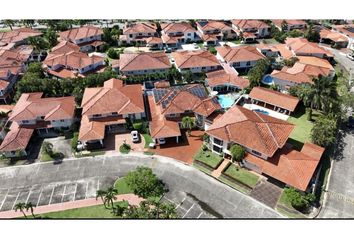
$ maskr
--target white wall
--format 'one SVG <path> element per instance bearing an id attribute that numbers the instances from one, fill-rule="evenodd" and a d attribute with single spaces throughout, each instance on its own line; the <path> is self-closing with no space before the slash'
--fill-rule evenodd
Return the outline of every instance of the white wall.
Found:
<path id="1" fill-rule="evenodd" d="M 125 75 L 139 75 L 148 74 L 159 73 L 163 73 L 167 71 L 168 71 L 169 68 L 165 68 L 163 69 L 155 69 L 143 70 L 127 71 L 120 71 Z"/>
<path id="2" fill-rule="evenodd" d="M 193 73 L 197 73 L 206 72 L 218 69 L 219 66 L 208 66 L 203 69 L 202 67 L 188 68 L 189 69 L 181 68 L 183 69 L 177 68 L 181 73 L 184 73 L 190 70 Z"/>
<path id="3" fill-rule="evenodd" d="M 73 121 L 73 119 L 71 118 L 69 119 L 61 119 L 64 121 L 58 120 L 53 120 L 52 119 L 51 124 L 54 128 L 69 127 L 72 125 Z"/>

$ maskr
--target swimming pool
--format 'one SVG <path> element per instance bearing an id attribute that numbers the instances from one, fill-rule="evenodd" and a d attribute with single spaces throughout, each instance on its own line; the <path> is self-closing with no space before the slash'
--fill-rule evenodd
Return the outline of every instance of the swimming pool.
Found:
<path id="1" fill-rule="evenodd" d="M 273 82 L 273 77 L 269 75 L 267 75 L 262 79 L 262 83 L 269 85 L 271 85 L 275 82 Z"/>
<path id="2" fill-rule="evenodd" d="M 234 103 L 236 98 L 229 94 L 225 94 L 227 95 L 218 95 L 217 98 L 218 96 L 218 101 L 222 108 L 230 108 Z"/>
<path id="3" fill-rule="evenodd" d="M 269 115 L 269 112 L 264 110 L 258 109 L 254 109 L 254 111 L 259 112 L 266 115 Z"/>

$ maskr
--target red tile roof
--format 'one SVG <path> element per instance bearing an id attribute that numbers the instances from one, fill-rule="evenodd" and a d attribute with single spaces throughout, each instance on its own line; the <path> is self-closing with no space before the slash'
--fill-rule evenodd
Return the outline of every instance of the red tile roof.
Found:
<path id="1" fill-rule="evenodd" d="M 354 24 L 348 24 L 344 25 L 333 25 L 332 28 L 337 31 L 351 38 L 354 38 L 354 32 L 351 30 L 354 28 Z"/>
<path id="2" fill-rule="evenodd" d="M 43 116 L 45 121 L 66 119 L 70 119 L 74 117 L 75 104 L 75 100 L 73 96 L 67 97 L 60 97 L 56 98 L 54 97 L 46 98 L 42 98 L 42 93 L 23 93 L 14 108 L 9 119 L 9 120 L 14 121 L 28 120 L 32 120 L 37 118 Z"/>
<path id="3" fill-rule="evenodd" d="M 323 54 L 330 57 L 334 55 L 330 52 L 322 48 L 315 43 L 311 42 L 304 38 L 287 38 L 285 42 L 285 43 L 289 48 L 290 49 L 294 51 L 296 55 L 303 54 Z"/>
<path id="4" fill-rule="evenodd" d="M 207 73 L 207 84 L 212 87 L 220 85 L 233 85 L 241 89 L 243 89 L 249 86 L 249 80 L 245 78 L 238 76 L 235 74 L 228 73 L 224 70 L 220 70 L 213 72 Z"/>
<path id="5" fill-rule="evenodd" d="M 232 29 L 231 26 L 230 26 L 223 21 L 215 21 L 212 20 L 208 21 L 198 22 L 196 23 L 199 28 L 204 31 L 212 31 L 216 30 L 221 31 L 230 30 Z"/>
<path id="6" fill-rule="evenodd" d="M 210 135 L 228 142 L 233 142 L 262 153 L 269 157 L 273 156 L 277 150 L 283 147 L 294 127 L 294 125 L 282 120 L 274 118 L 264 114 L 255 112 L 239 106 L 235 106 L 230 109 L 213 123 L 206 132 Z"/>
<path id="7" fill-rule="evenodd" d="M 142 53 L 131 53 L 121 54 L 120 57 L 120 70 L 123 71 L 149 70 L 150 69 L 167 69 L 171 67 L 170 61 L 169 60 L 166 54 L 162 52 L 146 52 Z"/>
<path id="8" fill-rule="evenodd" d="M 142 33 L 156 33 L 157 29 L 156 25 L 152 23 L 135 23 L 137 24 L 133 24 L 130 26 L 124 27 L 123 30 L 123 34 L 125 35 L 129 34 Z"/>
<path id="9" fill-rule="evenodd" d="M 269 28 L 270 26 L 264 22 L 259 20 L 232 20 L 232 24 L 236 25 L 237 26 L 242 29 L 247 28 L 258 28 L 256 29 L 263 28 Z"/>
<path id="10" fill-rule="evenodd" d="M 299 152 L 293 149 L 288 145 L 285 146 L 271 158 L 269 158 L 266 160 L 259 158 L 251 154 L 246 154 L 245 159 L 249 162 L 256 165 L 260 168 L 261 172 L 276 179 L 281 181 L 302 191 L 306 191 L 312 177 L 320 161 L 322 155 L 325 149 L 311 143 L 305 143 L 301 151 Z"/>
<path id="11" fill-rule="evenodd" d="M 10 127 L 10 130 L 6 135 L 0 146 L 0 151 L 3 152 L 8 152 L 27 149 L 26 148 L 34 131 L 33 129 L 24 128 L 20 128 L 18 124 L 15 122 L 13 122 Z"/>
<path id="12" fill-rule="evenodd" d="M 329 39 L 335 42 L 348 42 L 348 38 L 345 36 L 337 32 L 329 30 L 324 28 L 320 32 L 320 37 L 323 39 Z"/>
<path id="13" fill-rule="evenodd" d="M 101 35 L 103 34 L 103 30 L 100 28 L 93 26 L 83 26 L 83 27 L 71 29 L 66 31 L 60 32 L 59 35 L 61 40 L 65 40 L 73 42 L 73 41 L 85 38 L 95 37 L 96 36 Z"/>
<path id="14" fill-rule="evenodd" d="M 283 108 L 292 112 L 294 111 L 299 101 L 300 100 L 296 97 L 276 91 L 269 89 L 261 87 L 254 87 L 251 91 L 249 95 L 250 98 L 271 104 L 271 105 Z"/>
<path id="15" fill-rule="evenodd" d="M 215 66 L 220 66 L 220 64 L 215 55 L 206 50 L 198 50 L 194 51 L 181 51 L 173 52 L 172 55 L 176 63 L 177 67 L 181 69 L 186 68 L 208 67 Z"/>
<path id="16" fill-rule="evenodd" d="M 283 21 L 285 21 L 286 22 L 288 26 L 301 25 L 307 26 L 307 23 L 306 22 L 302 20 L 290 19 L 275 19 L 271 21 L 273 22 L 273 24 L 280 28 L 281 28 Z"/>
<path id="17" fill-rule="evenodd" d="M 178 22 L 176 23 L 161 23 L 161 28 L 166 34 L 179 32 L 183 33 L 192 32 L 196 32 L 196 31 L 189 23 L 183 22 Z"/>
<path id="18" fill-rule="evenodd" d="M 29 37 L 39 36 L 43 34 L 39 31 L 29 28 L 19 28 L 21 29 L 17 29 L 7 32 L 0 32 L 0 43 L 4 43 L 6 44 L 20 42 L 28 38 Z"/>
<path id="19" fill-rule="evenodd" d="M 230 63 L 235 62 L 255 61 L 266 58 L 258 51 L 256 47 L 252 46 L 242 46 L 234 47 L 225 46 L 221 47 L 216 47 L 216 50 L 225 61 Z"/>

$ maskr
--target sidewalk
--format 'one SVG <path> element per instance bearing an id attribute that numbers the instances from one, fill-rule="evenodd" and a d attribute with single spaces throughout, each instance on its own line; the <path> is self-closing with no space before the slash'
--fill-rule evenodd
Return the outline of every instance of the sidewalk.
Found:
<path id="1" fill-rule="evenodd" d="M 222 163 L 220 164 L 218 168 L 213 171 L 211 175 L 216 178 L 217 178 L 221 175 L 222 171 L 223 171 L 230 161 L 231 160 L 224 159 Z"/>
<path id="2" fill-rule="evenodd" d="M 96 201 L 96 198 L 90 198 L 86 199 L 69 202 L 67 202 L 36 207 L 34 210 L 35 215 L 37 215 L 50 212 L 55 212 L 72 209 L 92 206 L 99 205 L 103 204 L 102 200 L 99 197 Z M 120 194 L 122 195 L 117 195 L 117 199 L 114 201 L 117 202 L 125 200 L 129 202 L 129 204 L 134 205 L 139 205 L 141 201 L 145 200 L 144 199 L 137 196 L 138 195 L 130 194 Z M 24 215 L 19 211 L 15 212 L 14 210 L 9 210 L 11 211 L 6 211 L 0 212 L 0 219 L 9 218 L 16 218 L 21 217 Z M 30 215 L 30 212 L 25 213 L 29 215 Z"/>

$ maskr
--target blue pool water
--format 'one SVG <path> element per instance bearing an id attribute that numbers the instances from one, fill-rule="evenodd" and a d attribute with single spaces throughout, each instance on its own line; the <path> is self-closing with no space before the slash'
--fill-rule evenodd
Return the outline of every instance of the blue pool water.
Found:
<path id="1" fill-rule="evenodd" d="M 218 101 L 222 108 L 229 108 L 234 104 L 235 100 L 232 96 L 228 95 L 218 95 Z"/>
<path id="2" fill-rule="evenodd" d="M 255 109 L 254 111 L 267 115 L 269 115 L 269 112 L 264 110 L 259 109 Z"/>
<path id="3" fill-rule="evenodd" d="M 262 82 L 265 84 L 269 84 L 267 85 L 273 84 L 273 77 L 269 76 L 271 75 L 267 75 L 263 78 Z"/>

